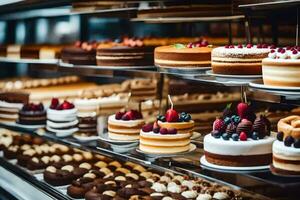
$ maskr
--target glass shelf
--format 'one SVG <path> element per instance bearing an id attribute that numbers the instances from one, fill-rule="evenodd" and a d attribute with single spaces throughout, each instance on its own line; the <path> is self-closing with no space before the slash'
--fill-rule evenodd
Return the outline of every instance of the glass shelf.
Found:
<path id="1" fill-rule="evenodd" d="M 86 143 L 81 143 L 72 137 L 66 138 L 58 138 L 53 134 L 48 133 L 44 131 L 37 131 L 25 129 L 11 125 L 0 124 L 0 127 L 24 133 L 27 133 L 43 137 L 47 140 L 90 151 L 127 160 L 135 161 L 144 165 L 154 167 L 152 166 L 159 167 L 164 170 L 172 169 L 187 174 L 192 174 L 221 183 L 228 184 L 237 188 L 243 188 L 250 191 L 274 198 L 286 197 L 287 193 L 291 192 L 290 194 L 300 195 L 300 191 L 296 189 L 300 187 L 300 178 L 279 177 L 272 174 L 269 170 L 257 172 L 239 173 L 231 173 L 223 171 L 217 171 L 200 167 L 199 158 L 203 155 L 203 151 L 201 145 L 197 144 L 198 146 L 197 150 L 190 154 L 172 158 L 160 158 L 152 160 L 147 159 L 143 156 L 135 151 L 135 148 L 127 150 L 127 152 L 116 152 L 110 143 L 99 140 Z M 262 185 L 264 189 L 262 191 Z M 276 193 L 272 192 L 276 191 Z"/>

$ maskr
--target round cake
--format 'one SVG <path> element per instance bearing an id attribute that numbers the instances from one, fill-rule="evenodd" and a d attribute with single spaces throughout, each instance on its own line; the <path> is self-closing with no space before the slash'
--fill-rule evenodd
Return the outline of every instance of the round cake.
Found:
<path id="1" fill-rule="evenodd" d="M 227 45 L 223 47 L 219 47 L 212 50 L 211 59 L 211 64 L 213 73 L 218 74 L 242 75 L 258 75 L 262 74 L 262 59 L 267 57 L 269 52 L 270 52 L 271 48 L 275 48 L 274 46 L 266 45 L 267 44 L 259 45 L 261 44 L 256 45 L 246 44 L 248 45 L 243 45 Z"/>
<path id="2" fill-rule="evenodd" d="M 286 175 L 300 175 L 300 116 L 293 115 L 282 119 L 278 122 L 278 129 L 277 140 L 273 144 L 272 150 L 273 152 L 273 162 L 271 168 L 271 170 L 277 174 Z"/>
<path id="3" fill-rule="evenodd" d="M 193 131 L 194 125 L 194 121 L 192 120 L 190 115 L 186 113 L 182 113 L 178 114 L 174 109 L 169 109 L 165 115 L 158 116 L 158 120 L 153 124 L 148 124 L 143 126 L 140 132 L 140 143 L 139 147 L 141 151 L 148 153 L 159 154 L 172 154 L 184 152 L 189 151 L 190 147 L 190 139 Z"/>
<path id="4" fill-rule="evenodd" d="M 99 111 L 99 103 L 97 99 L 77 99 L 73 102 L 77 110 L 77 115 L 79 123 L 78 124 L 78 132 L 75 133 L 75 135 L 83 137 L 96 136 L 97 134 L 97 115 Z"/>
<path id="5" fill-rule="evenodd" d="M 167 46 L 163 46 L 155 48 L 154 57 L 154 61 L 156 66 L 163 68 L 194 68 L 211 67 L 211 52 L 212 48 L 208 46 L 208 42 L 205 40 L 200 40 L 200 41 L 192 43 L 186 45 L 182 44 L 176 44 Z"/>
<path id="6" fill-rule="evenodd" d="M 46 123 L 46 111 L 42 103 L 38 104 L 31 103 L 29 104 L 25 104 L 19 112 L 19 117 L 18 122 L 19 124 L 28 125 L 45 125 Z"/>
<path id="7" fill-rule="evenodd" d="M 95 65 L 96 63 L 96 50 L 97 44 L 95 43 L 80 42 L 76 42 L 73 46 L 66 47 L 62 49 L 61 54 L 61 58 L 64 63 L 67 63 L 79 65 Z"/>
<path id="8" fill-rule="evenodd" d="M 55 98 L 53 98 L 51 102 L 51 104 L 50 108 L 48 108 L 47 112 L 47 116 L 46 129 L 51 132 L 55 133 L 57 137 L 66 137 L 71 135 L 77 131 L 78 131 L 78 127 L 77 110 L 74 106 L 74 105 L 69 102 L 65 100 L 63 103 L 59 104 L 59 100 Z"/>
<path id="9" fill-rule="evenodd" d="M 221 166 L 244 167 L 269 165 L 272 161 L 272 144 L 276 138 L 270 137 L 270 122 L 263 116 L 256 117 L 251 108 L 245 103 L 239 103 L 237 107 L 237 113 L 234 113 L 232 109 L 228 107 L 224 110 L 223 117 L 215 120 L 213 124 L 213 131 L 204 137 L 204 152 L 206 161 L 213 164 Z"/>
<path id="10" fill-rule="evenodd" d="M 113 115 L 109 116 L 108 121 L 108 137 L 113 140 L 128 141 L 134 141 L 139 139 L 139 134 L 142 127 L 145 123 L 141 113 L 135 110 L 129 110 L 131 111 L 123 112 L 119 112 Z"/>
<path id="11" fill-rule="evenodd" d="M 262 59 L 262 65 L 263 81 L 265 85 L 276 86 L 296 87 L 300 87 L 300 81 L 299 77 L 300 73 L 300 52 L 299 54 L 300 48 L 298 47 L 286 47 L 284 48 L 272 49 L 270 53 L 268 54 L 268 58 Z"/>
<path id="12" fill-rule="evenodd" d="M 142 40 L 136 39 L 125 38 L 121 41 L 116 41 L 111 43 L 103 44 L 98 45 L 97 50 L 97 55 L 96 57 L 98 66 L 115 66 L 119 67 L 126 66 L 153 66 L 153 53 L 154 47 L 150 46 L 145 46 Z"/>

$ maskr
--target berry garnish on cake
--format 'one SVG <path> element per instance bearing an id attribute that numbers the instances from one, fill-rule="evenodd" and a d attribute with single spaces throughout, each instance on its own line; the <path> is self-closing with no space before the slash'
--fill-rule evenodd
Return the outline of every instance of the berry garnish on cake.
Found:
<path id="1" fill-rule="evenodd" d="M 147 124 L 143 126 L 140 132 L 140 143 L 139 147 L 141 151 L 148 153 L 159 154 L 170 154 L 184 152 L 188 151 L 190 148 L 190 140 L 191 134 L 188 132 L 182 133 L 178 133 L 178 130 L 175 128 L 170 126 L 168 128 L 160 126 L 158 121 L 157 121 L 152 124 Z"/>
<path id="2" fill-rule="evenodd" d="M 74 105 L 74 104 L 66 100 L 64 100 L 61 104 L 57 98 L 53 98 L 51 101 L 51 104 L 47 111 L 47 124 L 46 129 L 51 132 L 56 133 L 57 136 L 62 137 L 71 135 L 77 131 L 78 131 L 78 127 L 77 110 Z"/>
<path id="3" fill-rule="evenodd" d="M 227 166 L 239 166 L 243 167 L 250 166 L 261 166 L 270 164 L 272 157 L 272 153 L 271 148 L 274 138 L 270 137 L 270 122 L 264 115 L 256 116 L 251 106 L 246 103 L 239 103 L 235 109 L 233 108 L 231 104 L 226 107 L 223 113 L 223 116 L 215 120 L 212 127 L 212 132 L 204 137 L 204 145 L 205 157 L 208 162 L 218 165 Z"/>
<path id="4" fill-rule="evenodd" d="M 196 68 L 194 69 L 205 67 L 210 67 L 211 63 L 211 56 L 212 46 L 208 44 L 208 40 L 202 39 L 198 41 L 185 44 L 177 43 L 173 45 L 162 46 L 155 48 L 154 57 L 155 65 L 162 68 L 175 68 L 179 69 L 190 68 Z"/>
<path id="5" fill-rule="evenodd" d="M 295 175 L 300 176 L 300 116 L 293 115 L 282 119 L 278 123 L 278 127 L 277 140 L 273 144 L 272 150 L 273 152 L 273 162 L 271 168 L 271 170 L 277 174 L 286 175 Z"/>
<path id="6" fill-rule="evenodd" d="M 130 111 L 122 112 L 117 112 L 116 114 L 109 116 L 108 121 L 108 136 L 109 138 L 114 140 L 129 141 L 134 141 L 139 139 L 139 134 L 140 130 L 145 123 L 145 122 L 142 115 L 139 111 L 135 110 L 128 110 Z"/>
<path id="7" fill-rule="evenodd" d="M 19 112 L 19 118 L 18 122 L 19 124 L 28 125 L 45 125 L 46 123 L 46 111 L 42 103 L 37 104 L 33 103 L 27 103 L 29 104 L 25 104 Z"/>

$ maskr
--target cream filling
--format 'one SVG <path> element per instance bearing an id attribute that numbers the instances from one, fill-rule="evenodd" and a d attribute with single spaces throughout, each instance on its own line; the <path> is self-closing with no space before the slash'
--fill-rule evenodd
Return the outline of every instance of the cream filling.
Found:
<path id="1" fill-rule="evenodd" d="M 109 132 L 108 133 L 108 137 L 113 140 L 127 141 L 130 140 L 137 140 L 139 139 L 139 135 L 127 135 L 117 134 Z"/>
<path id="2" fill-rule="evenodd" d="M 190 137 L 190 133 L 176 134 L 173 135 L 171 134 L 164 135 L 160 134 L 153 133 L 152 131 L 150 132 L 145 132 L 141 130 L 139 134 L 145 138 L 154 139 L 168 140 L 169 139 L 173 140 L 176 139 L 183 139 L 188 138 Z"/>
<path id="3" fill-rule="evenodd" d="M 115 119 L 115 115 L 110 115 L 112 116 L 109 116 L 108 120 L 108 124 L 114 125 L 117 126 L 132 127 L 138 126 L 139 125 L 145 123 L 144 119 L 132 120 L 125 121 L 123 120 L 119 120 Z"/>
<path id="4" fill-rule="evenodd" d="M 211 136 L 211 134 L 209 134 L 204 137 L 204 150 L 211 153 L 222 155 L 231 155 L 235 156 L 242 155 L 252 155 L 271 154 L 272 152 L 272 144 L 275 140 L 275 138 L 271 137 L 267 137 L 263 139 L 257 140 L 248 139 L 247 141 L 233 141 L 232 139 L 228 140 L 224 140 L 221 138 L 217 139 Z"/>
<path id="5" fill-rule="evenodd" d="M 293 146 L 289 147 L 285 146 L 284 143 L 285 142 L 281 142 L 277 140 L 273 143 L 272 150 L 274 155 L 279 158 L 287 160 L 300 160 L 300 149 L 298 148 L 294 148 Z"/>
<path id="6" fill-rule="evenodd" d="M 263 79 L 276 80 L 276 81 L 293 82 L 300 82 L 299 76 L 300 74 L 300 68 L 294 67 L 284 66 L 280 67 L 264 66 L 262 67 Z"/>
<path id="7" fill-rule="evenodd" d="M 123 129 L 117 129 L 109 127 L 108 126 L 108 130 L 115 133 L 122 133 L 127 134 L 125 133 L 132 134 L 139 134 L 140 130 L 141 129 L 129 129 L 123 128 L 125 129 L 121 128 Z"/>
<path id="8" fill-rule="evenodd" d="M 0 114 L 0 118 L 14 119 L 18 119 L 18 114 Z"/>
<path id="9" fill-rule="evenodd" d="M 273 166 L 276 168 L 284 170 L 295 171 L 299 172 L 300 170 L 300 165 L 290 164 L 283 163 L 279 162 L 277 162 L 273 160 Z"/>
<path id="10" fill-rule="evenodd" d="M 11 108 L 21 109 L 23 106 L 23 104 L 21 103 L 11 103 L 3 101 L 0 101 L 0 107 Z"/>
<path id="11" fill-rule="evenodd" d="M 223 62 L 221 61 L 225 62 L 223 61 L 230 62 L 261 62 L 262 60 L 262 58 L 258 59 L 260 58 L 242 58 L 226 57 L 217 57 L 213 56 L 212 59 L 212 61 L 216 61 L 216 62 L 220 61 Z"/>
<path id="12" fill-rule="evenodd" d="M 181 147 L 156 147 L 146 146 L 142 144 L 139 145 L 140 150 L 145 152 L 159 154 L 165 154 L 176 153 L 188 151 L 190 147 L 189 146 L 189 145 Z"/>
<path id="13" fill-rule="evenodd" d="M 19 109 L 13 108 L 6 108 L 0 107 L 0 112 L 5 112 L 14 113 L 18 113 L 19 111 Z"/>
<path id="14" fill-rule="evenodd" d="M 178 141 L 171 141 L 165 140 L 167 141 L 157 140 L 148 140 L 144 138 L 140 137 L 140 143 L 146 145 L 150 146 L 163 147 L 168 147 L 181 146 L 185 146 L 189 144 L 190 144 L 190 140 L 188 139 L 186 139 Z"/>
<path id="15" fill-rule="evenodd" d="M 169 60 L 155 59 L 155 63 L 162 64 L 209 64 L 212 62 L 208 61 L 181 61 L 173 60 Z"/>
<path id="16" fill-rule="evenodd" d="M 96 59 L 99 60 L 120 60 L 127 59 L 125 60 L 136 59 L 143 59 L 146 57 L 142 56 L 125 56 L 127 57 L 121 56 L 96 56 Z"/>

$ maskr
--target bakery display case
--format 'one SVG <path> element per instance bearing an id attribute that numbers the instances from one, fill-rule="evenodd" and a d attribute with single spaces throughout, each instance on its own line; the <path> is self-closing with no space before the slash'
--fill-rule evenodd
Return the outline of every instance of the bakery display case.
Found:
<path id="1" fill-rule="evenodd" d="M 179 1 L 175 0 L 131 1 L 82 1 L 78 0 L 60 1 L 25 0 L 0 3 L 0 64 L 0 199 L 26 199 L 147 200 L 187 200 L 298 199 L 300 183 L 299 152 L 300 145 L 299 128 L 300 98 L 298 28 L 298 1 Z M 291 20 L 280 14 L 289 12 Z"/>

